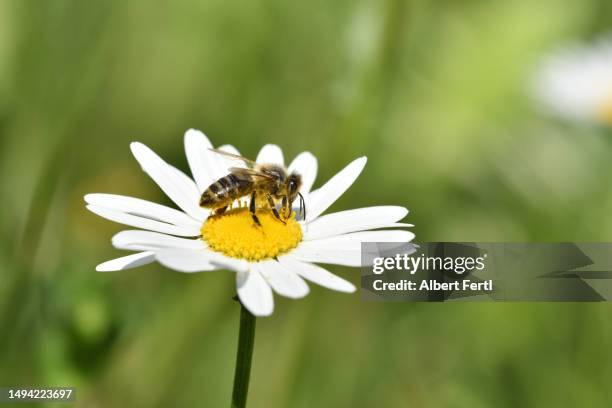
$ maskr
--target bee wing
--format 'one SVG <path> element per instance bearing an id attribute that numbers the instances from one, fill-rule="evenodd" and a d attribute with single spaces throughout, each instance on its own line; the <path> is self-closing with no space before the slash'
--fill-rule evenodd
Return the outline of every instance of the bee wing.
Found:
<path id="1" fill-rule="evenodd" d="M 247 178 L 254 177 L 259 177 L 271 180 L 275 178 L 265 173 L 263 173 L 254 169 L 245 168 L 237 167 L 232 167 L 228 170 L 233 174 L 234 174 L 238 176 L 246 176 Z"/>
<path id="2" fill-rule="evenodd" d="M 253 167 L 257 164 L 256 162 L 239 155 L 227 152 L 217 149 L 209 148 L 210 151 L 217 153 L 231 159 L 238 160 L 244 162 L 247 166 L 252 167 Z"/>

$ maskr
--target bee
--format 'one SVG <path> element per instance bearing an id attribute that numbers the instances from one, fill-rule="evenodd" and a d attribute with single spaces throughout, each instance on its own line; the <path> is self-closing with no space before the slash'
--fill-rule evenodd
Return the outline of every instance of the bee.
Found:
<path id="1" fill-rule="evenodd" d="M 244 197 L 250 196 L 249 208 L 253 221 L 258 226 L 262 226 L 256 214 L 257 208 L 267 208 L 272 211 L 276 219 L 283 223 L 290 216 L 292 205 L 295 199 L 299 197 L 300 201 L 299 206 L 300 214 L 304 220 L 306 211 L 304 199 L 299 191 L 302 183 L 300 174 L 293 172 L 289 173 L 287 169 L 280 165 L 267 163 L 260 164 L 241 156 L 215 149 L 208 149 L 218 154 L 243 162 L 248 167 L 229 167 L 229 174 L 215 181 L 202 193 L 199 204 L 202 207 L 214 210 L 214 214 L 218 215 L 224 213 L 232 205 L 234 201 Z M 284 216 L 282 217 L 277 208 L 278 203 Z"/>

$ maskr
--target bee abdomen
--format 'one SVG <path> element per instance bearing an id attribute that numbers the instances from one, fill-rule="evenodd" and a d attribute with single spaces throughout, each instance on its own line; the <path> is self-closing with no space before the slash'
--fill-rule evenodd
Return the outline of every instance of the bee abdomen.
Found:
<path id="1" fill-rule="evenodd" d="M 209 190 L 211 189 L 207 189 L 201 196 L 200 199 L 200 203 L 199 203 L 201 207 L 207 207 L 205 208 L 213 207 L 217 204 L 218 200 L 214 194 Z"/>
<path id="2" fill-rule="evenodd" d="M 200 200 L 200 206 L 205 207 L 214 207 L 226 205 L 243 196 L 250 193 L 252 181 L 240 178 L 233 174 L 230 174 L 219 179 L 208 187 L 203 193 Z"/>

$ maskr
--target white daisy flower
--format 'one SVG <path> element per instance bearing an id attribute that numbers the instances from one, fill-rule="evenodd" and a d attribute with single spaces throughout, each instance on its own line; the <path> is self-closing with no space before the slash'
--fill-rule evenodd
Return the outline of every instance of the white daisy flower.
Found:
<path id="1" fill-rule="evenodd" d="M 291 298 L 302 298 L 310 291 L 305 279 L 330 289 L 345 292 L 355 292 L 355 286 L 314 263 L 361 266 L 361 242 L 410 242 L 415 234 L 402 228 L 413 226 L 397 222 L 407 215 L 407 209 L 397 206 L 382 206 L 362 208 L 322 215 L 354 182 L 366 164 L 365 156 L 354 160 L 319 189 L 311 191 L 317 172 L 317 160 L 310 152 L 302 152 L 289 164 L 288 171 L 296 171 L 302 178 L 301 193 L 304 197 L 307 219 L 296 219 L 295 214 L 283 224 L 276 219 L 269 210 L 258 210 L 257 215 L 262 227 L 255 226 L 248 208 L 239 205 L 221 215 L 209 217 L 210 212 L 199 206 L 200 194 L 219 178 L 229 174 L 228 168 L 236 164 L 229 159 L 210 150 L 212 144 L 201 131 L 188 130 L 184 139 L 186 155 L 194 180 L 163 160 L 144 144 L 136 142 L 131 144 L 132 153 L 141 166 L 181 211 L 137 198 L 108 194 L 89 194 L 84 197 L 89 210 L 106 219 L 140 229 L 119 232 L 111 240 L 116 248 L 137 253 L 99 264 L 96 271 L 117 271 L 136 267 L 156 261 L 169 268 L 182 272 L 195 272 L 228 269 L 236 272 L 237 292 L 242 304 L 255 316 L 267 316 L 273 312 L 273 292 Z M 272 163 L 284 165 L 283 153 L 278 146 L 269 144 L 263 147 L 256 158 L 257 163 Z M 226 145 L 218 148 L 230 153 L 239 154 L 233 146 Z"/>
<path id="2" fill-rule="evenodd" d="M 560 117 L 583 122 L 612 125 L 612 37 L 589 46 L 575 46 L 564 49 L 545 58 L 537 71 L 534 79 L 533 90 L 536 98 L 549 112 Z"/>

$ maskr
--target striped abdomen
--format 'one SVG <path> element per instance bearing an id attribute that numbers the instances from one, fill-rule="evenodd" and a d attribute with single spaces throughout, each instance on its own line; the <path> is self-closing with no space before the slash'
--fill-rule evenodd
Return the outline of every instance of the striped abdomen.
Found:
<path id="1" fill-rule="evenodd" d="M 240 175 L 230 174 L 219 179 L 208 187 L 206 191 L 203 192 L 200 201 L 200 206 L 208 208 L 217 208 L 226 206 L 230 204 L 235 200 L 251 193 L 252 192 L 254 183 L 251 179 Z"/>

